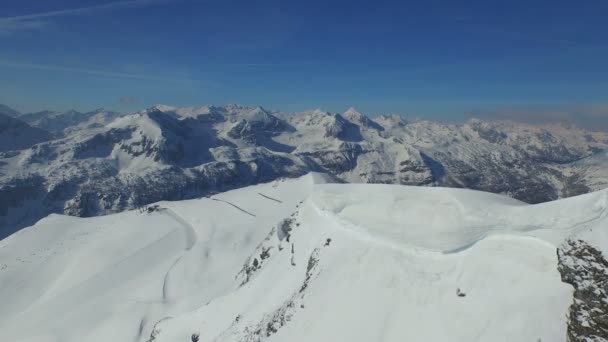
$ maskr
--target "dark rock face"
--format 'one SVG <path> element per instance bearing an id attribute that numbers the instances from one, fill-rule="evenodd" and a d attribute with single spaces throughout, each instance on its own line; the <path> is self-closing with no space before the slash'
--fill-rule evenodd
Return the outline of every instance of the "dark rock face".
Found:
<path id="1" fill-rule="evenodd" d="M 13 179 L 2 187 L 0 190 L 0 216 L 6 215 L 9 208 L 12 207 L 17 207 L 25 201 L 31 199 L 35 199 L 44 193 L 44 178 L 38 175 L 29 175 L 26 177 Z"/>
<path id="2" fill-rule="evenodd" d="M 491 143 L 496 144 L 504 144 L 507 138 L 508 137 L 506 133 L 492 127 L 489 127 L 480 123 L 473 123 L 471 126 L 478 134 L 481 138 Z"/>
<path id="3" fill-rule="evenodd" d="M 128 139 L 131 133 L 130 130 L 114 129 L 109 130 L 109 131 L 96 134 L 88 139 L 78 143 L 74 147 L 74 158 L 80 159 L 93 158 L 101 158 L 108 157 L 116 144 L 123 140 Z"/>
<path id="4" fill-rule="evenodd" d="M 322 171 L 334 174 L 338 174 L 353 170 L 357 165 L 357 161 L 358 157 L 363 151 L 360 145 L 351 143 L 342 143 L 336 151 L 322 151 L 301 153 L 298 155 L 309 161 L 310 164 L 316 166 L 315 171 Z"/>
<path id="5" fill-rule="evenodd" d="M 46 191 L 45 186 L 45 178 L 38 175 L 32 174 L 23 177 L 12 179 L 7 183 L 0 187 L 0 240 L 11 234 L 20 227 L 33 224 L 40 218 L 48 214 L 48 209 L 39 210 L 43 204 Z M 15 210 L 15 208 L 22 208 L 32 206 L 31 210 Z M 12 216 L 17 218 L 12 221 L 10 219 L 10 211 L 16 211 Z M 15 225 L 14 221 L 19 221 L 17 228 L 13 228 Z"/>
<path id="6" fill-rule="evenodd" d="M 435 179 L 440 180 L 440 184 L 446 186 L 467 188 L 496 193 L 504 193 L 528 203 L 539 203 L 554 200 L 560 197 L 556 190 L 550 183 L 550 177 L 561 178 L 561 174 L 550 168 L 517 160 L 513 161 L 507 160 L 489 160 L 482 157 L 467 161 L 452 159 L 439 155 L 436 160 L 426 157 L 425 162 L 432 165 L 431 169 L 436 170 L 433 175 Z"/>
<path id="7" fill-rule="evenodd" d="M 563 282 L 571 284 L 574 288 L 574 301 L 569 310 L 568 335 L 568 341 L 608 341 L 608 261 L 602 253 L 584 241 L 580 240 L 574 241 L 570 240 L 558 249 L 559 267 Z"/>

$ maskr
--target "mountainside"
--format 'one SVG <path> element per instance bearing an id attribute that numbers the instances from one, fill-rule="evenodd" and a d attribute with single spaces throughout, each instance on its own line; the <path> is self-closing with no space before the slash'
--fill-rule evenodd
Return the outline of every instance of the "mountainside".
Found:
<path id="1" fill-rule="evenodd" d="M 51 213 L 59 213 L 87 217 L 135 208 L 158 201 L 186 199 L 285 177 L 297 177 L 312 171 L 328 173 L 345 182 L 382 183 L 470 188 L 504 194 L 531 203 L 548 201 L 604 188 L 608 181 L 608 171 L 596 163 L 604 159 L 608 148 L 608 133 L 587 131 L 563 125 L 535 126 L 505 122 L 487 122 L 472 120 L 460 126 L 429 121 L 408 121 L 400 116 L 381 116 L 370 118 L 352 108 L 341 114 L 317 110 L 298 113 L 286 113 L 236 105 L 180 108 L 159 105 L 127 116 L 105 111 L 27 114 L 20 116 L 32 124 L 52 130 L 58 138 L 23 149 L 0 153 L 0 238 Z"/>
<path id="2" fill-rule="evenodd" d="M 329 179 L 319 174 L 310 174 L 299 179 L 279 180 L 189 201 L 157 203 L 142 209 L 93 218 L 52 215 L 0 242 L 0 332 L 9 341 L 242 341 L 571 341 L 606 341 L 606 288 L 608 240 L 608 191 L 599 192 L 532 206 L 505 196 L 459 189 L 360 184 L 325 184 Z"/>
<path id="3" fill-rule="evenodd" d="M 16 118 L 6 115 L 0 113 L 0 153 L 28 148 L 36 144 L 51 139 L 51 134 L 44 130 L 30 126 L 24 122 Z"/>
<path id="4" fill-rule="evenodd" d="M 21 113 L 14 109 L 7 106 L 3 104 L 0 104 L 0 115 L 4 115 L 12 117 L 17 117 L 22 114 Z"/>
<path id="5" fill-rule="evenodd" d="M 72 110 L 64 112 L 44 111 L 20 115 L 19 119 L 26 122 L 31 125 L 59 135 L 70 132 L 63 132 L 67 129 L 71 130 L 69 131 L 102 127 L 121 115 L 115 112 L 99 109 L 94 111 L 83 113 Z"/>

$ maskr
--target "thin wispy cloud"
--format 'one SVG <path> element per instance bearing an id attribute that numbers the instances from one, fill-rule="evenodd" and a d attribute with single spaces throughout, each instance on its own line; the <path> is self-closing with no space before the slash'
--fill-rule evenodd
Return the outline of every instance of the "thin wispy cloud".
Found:
<path id="1" fill-rule="evenodd" d="M 572 39 L 559 36 L 555 34 L 551 36 L 532 32 L 524 32 L 513 30 L 504 29 L 493 27 L 485 28 L 485 32 L 502 39 L 506 39 L 516 41 L 541 44 L 546 45 L 552 45 L 577 48 L 603 48 L 608 45 L 608 41 L 595 41 L 586 37 L 579 39 Z"/>
<path id="2" fill-rule="evenodd" d="M 10 34 L 22 31 L 28 31 L 40 29 L 46 27 L 52 18 L 71 16 L 86 15 L 99 12 L 110 11 L 139 7 L 164 4 L 171 2 L 173 0 L 128 0 L 124 1 L 119 1 L 86 7 L 70 8 L 32 14 L 6 17 L 0 17 L 0 34 Z"/>
<path id="3" fill-rule="evenodd" d="M 313 61 L 300 61 L 302 62 L 282 63 L 237 63 L 221 64 L 222 66 L 231 67 L 258 67 L 262 68 L 269 67 L 269 68 L 276 67 L 291 67 L 312 66 L 316 66 L 327 65 L 327 62 Z"/>
<path id="4" fill-rule="evenodd" d="M 131 79 L 153 81 L 180 83 L 190 83 L 195 80 L 184 78 L 166 77 L 157 75 L 139 74 L 119 72 L 95 69 L 72 67 L 56 65 L 40 64 L 16 62 L 7 60 L 0 60 L 0 68 L 25 69 L 58 72 L 65 72 L 90 75 L 111 78 Z"/>

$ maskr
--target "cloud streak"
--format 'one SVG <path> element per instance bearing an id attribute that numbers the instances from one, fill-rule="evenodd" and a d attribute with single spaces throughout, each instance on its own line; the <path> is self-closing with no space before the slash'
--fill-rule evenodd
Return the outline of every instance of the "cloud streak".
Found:
<path id="1" fill-rule="evenodd" d="M 64 9 L 39 13 L 25 15 L 6 17 L 0 17 L 0 33 L 5 35 L 15 33 L 21 31 L 28 31 L 37 30 L 48 26 L 49 19 L 59 17 L 85 15 L 101 12 L 148 6 L 165 4 L 171 2 L 171 0 L 126 0 L 85 7 Z"/>
<path id="2" fill-rule="evenodd" d="M 73 67 L 54 65 L 27 63 L 17 62 L 6 60 L 0 60 L 0 67 L 16 69 L 24 69 L 45 71 L 58 72 L 66 72 L 111 78 L 130 79 L 150 81 L 170 82 L 175 83 L 190 83 L 195 81 L 191 79 L 183 78 L 166 77 L 155 75 L 137 74 L 103 70 Z"/>

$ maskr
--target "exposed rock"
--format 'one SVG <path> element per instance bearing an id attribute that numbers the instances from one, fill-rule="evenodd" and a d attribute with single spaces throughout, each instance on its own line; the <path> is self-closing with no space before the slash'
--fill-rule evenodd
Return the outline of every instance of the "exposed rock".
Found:
<path id="1" fill-rule="evenodd" d="M 563 281 L 570 284 L 574 287 L 574 302 L 570 307 L 568 327 L 568 341 L 608 341 L 608 261 L 602 253 L 584 241 L 580 240 L 570 241 L 558 248 L 559 268 Z"/>

